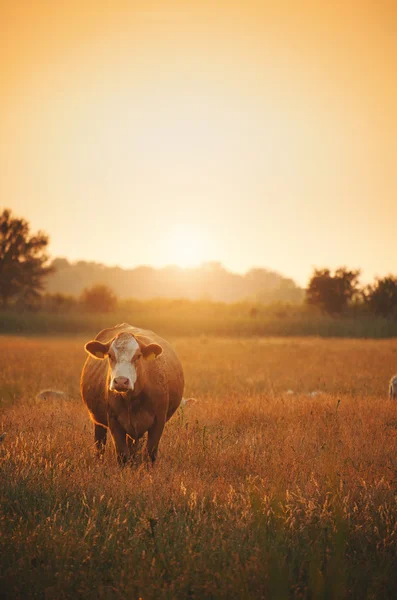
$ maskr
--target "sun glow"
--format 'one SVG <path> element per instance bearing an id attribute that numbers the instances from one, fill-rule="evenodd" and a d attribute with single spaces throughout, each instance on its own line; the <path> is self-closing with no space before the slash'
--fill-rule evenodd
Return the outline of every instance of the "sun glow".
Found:
<path id="1" fill-rule="evenodd" d="M 254 266 L 272 268 L 306 285 L 313 266 L 362 268 L 368 278 L 395 272 L 395 225 L 397 218 L 395 159 L 397 155 L 396 2 L 334 2 L 251 0 L 246 2 L 150 0 L 144 2 L 72 0 L 61 2 L 3 0 L 0 4 L 0 32 L 2 59 L 0 66 L 0 144 L 0 195 L 17 216 L 28 220 L 34 231 L 43 230 L 50 235 L 49 255 L 131 268 L 146 265 L 158 268 L 173 264 L 181 268 L 218 262 L 230 271 L 244 273 Z"/>
<path id="2" fill-rule="evenodd" d="M 207 250 L 204 237 L 198 232 L 189 228 L 190 229 L 183 229 L 182 228 L 174 231 L 168 241 L 166 249 L 167 262 L 183 268 L 186 268 L 198 266 L 207 259 Z"/>

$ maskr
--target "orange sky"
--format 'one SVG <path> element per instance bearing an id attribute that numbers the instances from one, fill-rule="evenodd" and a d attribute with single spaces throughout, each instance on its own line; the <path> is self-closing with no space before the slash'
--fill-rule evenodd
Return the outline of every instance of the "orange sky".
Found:
<path id="1" fill-rule="evenodd" d="M 231 270 L 243 272 L 254 266 L 267 266 L 305 283 L 314 265 L 362 267 L 365 280 L 397 270 L 397 6 L 394 0 L 337 2 L 305 1 L 172 1 L 2 0 L 0 11 L 0 191 L 1 203 L 51 235 L 50 254 L 132 267 L 141 264 L 194 264 L 217 259 Z"/>

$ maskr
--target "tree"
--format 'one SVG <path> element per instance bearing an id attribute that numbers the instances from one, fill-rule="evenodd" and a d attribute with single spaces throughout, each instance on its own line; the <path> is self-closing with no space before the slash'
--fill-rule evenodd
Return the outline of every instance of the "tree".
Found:
<path id="1" fill-rule="evenodd" d="M 29 223 L 25 219 L 13 217 L 11 210 L 5 209 L 0 216 L 0 297 L 3 309 L 7 307 L 10 300 L 16 298 L 25 302 L 30 302 L 40 296 L 40 292 L 44 286 L 44 278 L 53 271 L 52 267 L 47 266 L 48 256 L 44 253 L 50 238 L 41 231 L 31 236 Z"/>
<path id="2" fill-rule="evenodd" d="M 366 288 L 364 295 L 370 309 L 376 315 L 385 317 L 392 316 L 397 316 L 397 277 L 390 275 L 383 278 L 377 278 L 375 284 Z"/>
<path id="3" fill-rule="evenodd" d="M 333 276 L 329 269 L 315 269 L 306 290 L 306 302 L 319 308 L 328 314 L 335 315 L 340 315 L 345 309 L 358 292 L 360 270 L 354 270 L 350 271 L 343 267 L 336 270 Z"/>
<path id="4" fill-rule="evenodd" d="M 97 312 L 113 312 L 117 307 L 117 298 L 112 289 L 104 284 L 97 284 L 89 288 L 84 289 L 81 295 L 80 300 L 84 308 L 90 311 Z"/>

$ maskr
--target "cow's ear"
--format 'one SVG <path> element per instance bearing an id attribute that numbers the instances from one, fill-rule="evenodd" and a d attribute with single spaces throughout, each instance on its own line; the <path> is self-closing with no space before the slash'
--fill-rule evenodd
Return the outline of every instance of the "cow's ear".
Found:
<path id="1" fill-rule="evenodd" d="M 153 360 L 159 356 L 162 352 L 163 350 L 161 346 L 155 343 L 151 343 L 149 344 L 141 347 L 142 354 L 146 360 Z"/>
<path id="2" fill-rule="evenodd" d="M 85 347 L 86 352 L 96 359 L 104 359 L 108 355 L 110 343 L 104 344 L 96 340 L 86 342 Z"/>

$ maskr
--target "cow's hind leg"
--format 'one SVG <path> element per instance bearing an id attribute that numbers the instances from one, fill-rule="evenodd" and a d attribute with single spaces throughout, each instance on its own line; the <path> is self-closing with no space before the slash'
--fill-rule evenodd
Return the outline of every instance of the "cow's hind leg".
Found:
<path id="1" fill-rule="evenodd" d="M 102 425 L 95 424 L 95 447 L 97 454 L 98 457 L 103 457 L 105 449 L 107 436 L 107 428 L 100 426 Z"/>
<path id="2" fill-rule="evenodd" d="M 150 459 L 152 464 L 154 464 L 157 457 L 158 448 L 159 442 L 163 432 L 165 424 L 165 419 L 154 422 L 156 423 L 149 429 L 148 433 L 147 446 L 147 453 Z"/>

